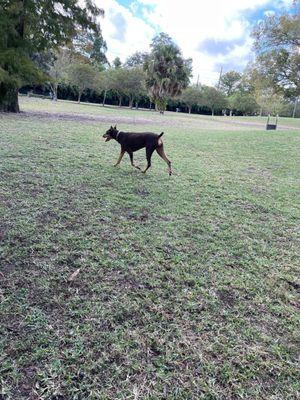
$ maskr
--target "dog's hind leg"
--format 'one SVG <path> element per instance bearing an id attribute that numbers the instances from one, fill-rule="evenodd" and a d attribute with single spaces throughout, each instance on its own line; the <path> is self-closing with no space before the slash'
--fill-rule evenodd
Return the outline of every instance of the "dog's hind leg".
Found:
<path id="1" fill-rule="evenodd" d="M 136 168 L 140 170 L 140 167 L 135 165 L 133 161 L 133 153 L 129 153 L 129 156 L 131 161 L 131 165 Z"/>
<path id="2" fill-rule="evenodd" d="M 118 160 L 116 164 L 113 165 L 115 166 L 119 165 L 125 153 L 125 150 L 122 150 L 121 148 L 121 152 Z"/>
<path id="3" fill-rule="evenodd" d="M 167 163 L 169 172 L 169 176 L 173 175 L 172 174 L 171 163 L 169 159 L 167 157 L 164 151 L 163 144 L 160 144 L 156 149 L 157 152 L 162 159 Z"/>
<path id="4" fill-rule="evenodd" d="M 144 171 L 141 171 L 144 173 L 150 168 L 151 164 L 151 160 L 152 154 L 155 149 L 156 148 L 151 147 L 147 147 L 146 150 L 147 166 Z"/>

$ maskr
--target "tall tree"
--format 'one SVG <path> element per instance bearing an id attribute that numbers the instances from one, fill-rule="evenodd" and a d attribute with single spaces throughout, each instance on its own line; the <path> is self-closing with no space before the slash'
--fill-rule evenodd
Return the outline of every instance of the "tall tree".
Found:
<path id="1" fill-rule="evenodd" d="M 228 101 L 231 109 L 236 110 L 240 112 L 244 115 L 251 114 L 251 115 L 258 111 L 259 110 L 259 106 L 256 101 L 254 97 L 251 94 L 238 91 L 234 93 L 229 97 Z"/>
<path id="2" fill-rule="evenodd" d="M 117 68 L 113 68 L 109 69 L 109 75 L 110 89 L 117 95 L 119 102 L 119 108 L 120 106 L 121 108 L 123 99 L 126 95 L 124 90 L 124 86 L 123 82 L 126 80 L 126 76 L 127 72 L 124 68 L 119 67 Z"/>
<path id="3" fill-rule="evenodd" d="M 122 63 L 119 57 L 116 57 L 113 61 L 113 65 L 115 69 L 121 68 L 122 64 Z"/>
<path id="4" fill-rule="evenodd" d="M 226 96 L 230 96 L 237 90 L 241 80 L 242 76 L 240 73 L 232 70 L 222 75 L 220 81 L 220 90 L 226 94 Z"/>
<path id="5" fill-rule="evenodd" d="M 200 104 L 203 103 L 203 98 L 201 90 L 202 89 L 197 86 L 191 86 L 183 90 L 183 91 L 179 99 L 188 107 L 189 113 L 191 113 L 192 107 Z"/>
<path id="6" fill-rule="evenodd" d="M 102 93 L 103 93 L 103 100 L 102 105 L 104 108 L 107 94 L 108 91 L 112 89 L 111 75 L 110 72 L 111 69 L 107 69 L 102 71 L 98 74 L 96 74 L 95 81 L 95 88 L 97 92 Z"/>
<path id="7" fill-rule="evenodd" d="M 57 102 L 57 94 L 59 85 L 60 85 L 67 80 L 68 70 L 71 65 L 72 60 L 72 56 L 69 50 L 65 49 L 60 49 L 56 51 L 54 56 L 55 58 L 53 62 L 49 65 L 48 74 L 50 77 L 49 81 L 49 85 L 53 94 L 53 100 Z"/>
<path id="8" fill-rule="evenodd" d="M 103 12 L 90 0 L 86 0 L 84 8 L 75 0 L 60 0 L 59 3 L 46 0 L 2 0 L 0 4 L 0 111 L 19 112 L 18 97 L 18 89 L 25 84 L 40 81 L 44 78 L 32 60 L 31 55 L 36 52 L 40 52 L 50 48 L 54 48 L 71 40 L 76 33 L 78 26 L 98 32 L 100 28 L 95 18 Z"/>
<path id="9" fill-rule="evenodd" d="M 258 23 L 253 32 L 253 36 L 255 40 L 254 46 L 257 57 L 257 62 L 260 73 L 268 79 L 270 84 L 276 92 L 281 93 L 287 98 L 294 100 L 297 105 L 297 100 L 300 95 L 300 55 L 299 51 L 300 45 L 300 10 L 296 8 L 295 13 L 283 15 L 268 16 L 262 21 Z"/>
<path id="10" fill-rule="evenodd" d="M 95 89 L 96 83 L 96 73 L 93 67 L 90 64 L 76 63 L 69 68 L 68 75 L 68 80 L 70 84 L 76 88 L 78 95 L 78 103 L 80 103 L 81 97 L 84 92 L 88 89 Z"/>
<path id="11" fill-rule="evenodd" d="M 135 53 L 128 57 L 125 62 L 125 67 L 139 67 L 137 66 L 143 67 L 144 64 L 147 56 L 147 53 L 145 52 L 135 52 Z"/>
<path id="12" fill-rule="evenodd" d="M 80 29 L 77 34 L 73 41 L 73 48 L 75 52 L 90 60 L 90 63 L 96 67 L 102 69 L 104 69 L 100 67 L 109 64 L 106 56 L 107 46 L 106 42 L 103 37 L 101 31 L 97 32 L 94 32 L 90 30 L 84 30 Z"/>
<path id="13" fill-rule="evenodd" d="M 204 105 L 211 109 L 212 115 L 213 117 L 216 110 L 225 108 L 227 105 L 227 101 L 225 95 L 214 87 L 207 86 L 203 86 L 203 98 L 204 100 L 203 105 Z"/>
<path id="14" fill-rule="evenodd" d="M 163 113 L 165 111 L 168 97 L 173 98 L 181 94 L 182 90 L 186 88 L 188 85 L 192 69 L 191 65 L 192 61 L 191 59 L 184 59 L 179 48 L 168 35 L 164 33 L 161 33 L 154 38 L 151 44 L 151 52 L 146 58 L 144 65 L 144 69 L 146 73 L 146 85 L 149 94 L 152 100 L 156 105 L 156 109 Z"/>
<path id="15" fill-rule="evenodd" d="M 141 67 L 134 67 L 132 68 L 126 68 L 124 72 L 124 78 L 122 82 L 123 91 L 125 95 L 129 97 L 129 107 L 132 108 L 133 106 L 133 102 L 135 101 L 137 105 L 141 97 L 147 94 L 145 83 L 145 73 Z"/>

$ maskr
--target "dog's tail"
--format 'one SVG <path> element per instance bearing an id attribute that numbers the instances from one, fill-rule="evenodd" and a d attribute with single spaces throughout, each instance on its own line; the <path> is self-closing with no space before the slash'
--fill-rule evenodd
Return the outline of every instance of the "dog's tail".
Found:
<path id="1" fill-rule="evenodd" d="M 161 138 L 164 133 L 163 131 L 158 137 L 159 138 Z"/>

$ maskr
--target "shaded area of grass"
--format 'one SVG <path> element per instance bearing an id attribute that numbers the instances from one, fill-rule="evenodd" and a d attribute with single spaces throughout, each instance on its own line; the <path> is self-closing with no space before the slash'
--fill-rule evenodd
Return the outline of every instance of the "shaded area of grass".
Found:
<path id="1" fill-rule="evenodd" d="M 198 120 L 192 118 L 187 126 L 175 115 L 165 123 L 164 147 L 174 165 L 175 176 L 169 179 L 165 165 L 157 156 L 153 156 L 153 166 L 146 176 L 131 168 L 126 157 L 119 168 L 111 167 L 119 152 L 117 144 L 103 142 L 100 135 L 107 128 L 107 124 L 39 120 L 34 117 L 2 117 L 0 132 L 1 166 L 0 207 L 0 374 L 1 394 L 4 399 L 261 399 L 296 399 L 299 395 L 299 251 L 299 132 L 272 132 L 206 131 L 198 127 Z M 151 124 L 142 130 L 162 131 L 155 115 Z M 145 165 L 144 153 L 135 155 L 139 165 Z M 112 120 L 123 111 L 113 110 Z M 69 276 L 80 269 L 74 281 Z M 137 129 L 125 125 L 121 129 Z"/>

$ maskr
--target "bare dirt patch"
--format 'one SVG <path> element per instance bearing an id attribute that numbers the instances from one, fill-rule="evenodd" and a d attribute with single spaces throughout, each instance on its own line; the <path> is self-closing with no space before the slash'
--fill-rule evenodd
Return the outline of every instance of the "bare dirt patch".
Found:
<path id="1" fill-rule="evenodd" d="M 65 113 L 45 112 L 41 111 L 37 112 L 30 112 L 24 112 L 19 115 L 22 118 L 36 118 L 42 120 L 42 119 L 54 121 L 70 121 L 90 123 L 101 122 L 106 122 L 112 124 L 116 124 L 123 123 L 136 125 L 151 124 L 156 123 L 151 119 L 138 117 L 116 116 L 111 116 L 96 115 L 76 113 Z"/>

